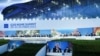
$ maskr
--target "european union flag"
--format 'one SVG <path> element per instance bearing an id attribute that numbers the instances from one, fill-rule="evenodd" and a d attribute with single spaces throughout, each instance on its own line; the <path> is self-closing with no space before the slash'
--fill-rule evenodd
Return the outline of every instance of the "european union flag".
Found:
<path id="1" fill-rule="evenodd" d="M 10 26 L 8 24 L 4 24 L 4 28 L 8 28 Z"/>

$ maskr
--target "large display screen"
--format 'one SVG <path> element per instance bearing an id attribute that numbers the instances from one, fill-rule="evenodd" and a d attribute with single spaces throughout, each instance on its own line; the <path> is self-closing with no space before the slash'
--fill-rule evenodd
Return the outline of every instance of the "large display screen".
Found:
<path id="1" fill-rule="evenodd" d="M 72 56 L 73 51 L 72 46 L 72 44 L 68 42 L 64 41 L 51 41 L 47 43 L 46 50 L 46 56 Z"/>

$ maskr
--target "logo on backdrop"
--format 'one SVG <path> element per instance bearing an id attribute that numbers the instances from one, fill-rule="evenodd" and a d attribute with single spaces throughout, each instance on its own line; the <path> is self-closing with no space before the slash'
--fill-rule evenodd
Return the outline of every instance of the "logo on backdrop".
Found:
<path id="1" fill-rule="evenodd" d="M 4 28 L 9 28 L 9 25 L 8 24 L 4 24 Z"/>

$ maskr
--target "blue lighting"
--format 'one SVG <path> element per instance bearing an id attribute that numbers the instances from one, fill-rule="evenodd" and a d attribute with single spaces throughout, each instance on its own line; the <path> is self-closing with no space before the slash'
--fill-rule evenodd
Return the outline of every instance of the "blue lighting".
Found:
<path id="1" fill-rule="evenodd" d="M 51 0 L 43 0 L 43 2 L 41 3 L 36 1 L 32 1 L 25 3 L 16 4 L 6 7 L 2 12 L 3 16 L 4 14 L 4 19 L 9 18 L 7 19 L 12 18 L 28 18 L 26 19 L 33 18 L 38 18 L 38 17 L 42 19 L 45 18 L 57 18 L 55 19 L 66 17 L 71 18 L 80 17 L 87 18 L 85 17 L 92 18 L 100 17 L 100 1 L 98 0 L 83 0 L 85 1 L 81 0 L 78 1 L 74 0 L 76 1 L 70 0 L 53 0 L 55 1 Z M 57 3 L 59 4 L 54 4 Z M 52 3 L 53 2 L 55 3 Z"/>

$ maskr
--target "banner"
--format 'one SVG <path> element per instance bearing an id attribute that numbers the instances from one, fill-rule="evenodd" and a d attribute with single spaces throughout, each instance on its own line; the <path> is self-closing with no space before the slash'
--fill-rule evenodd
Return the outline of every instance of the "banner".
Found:
<path id="1" fill-rule="evenodd" d="M 8 20 L 4 21 L 0 21 L 0 30 L 39 30 L 50 29 L 54 29 L 58 30 L 63 29 L 70 29 L 83 28 L 97 27 L 100 27 L 100 19 L 88 19 L 80 20 L 82 19 L 78 20 L 10 20 L 6 21 Z"/>

